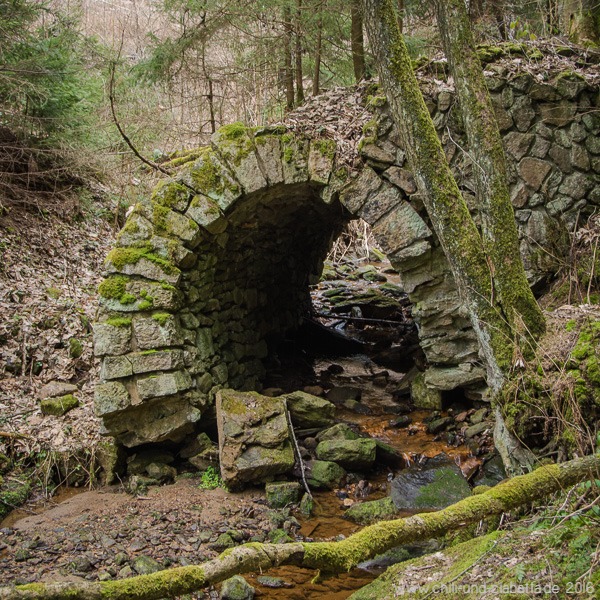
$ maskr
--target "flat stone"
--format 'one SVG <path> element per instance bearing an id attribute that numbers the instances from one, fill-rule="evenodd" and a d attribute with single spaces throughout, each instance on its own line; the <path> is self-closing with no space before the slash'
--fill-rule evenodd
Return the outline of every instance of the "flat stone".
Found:
<path id="1" fill-rule="evenodd" d="M 175 286 L 180 280 L 181 274 L 180 270 L 174 267 L 166 271 L 160 264 L 155 263 L 143 256 L 141 256 L 136 262 L 128 263 L 118 267 L 112 263 L 109 259 L 107 259 L 106 266 L 107 271 L 111 273 L 119 273 L 127 275 L 135 275 L 156 281 L 165 281 Z"/>
<path id="2" fill-rule="evenodd" d="M 542 183 L 551 170 L 551 165 L 547 162 L 536 158 L 526 157 L 521 160 L 518 168 L 520 176 L 530 189 L 537 191 L 540 187 Z"/>
<path id="3" fill-rule="evenodd" d="M 493 431 L 493 424 L 486 422 L 479 422 L 481 423 L 474 424 L 469 427 L 465 430 L 465 439 L 471 439 L 487 430 L 491 432 Z"/>
<path id="4" fill-rule="evenodd" d="M 69 383 L 54 380 L 44 385 L 40 390 L 38 396 L 43 399 L 56 397 L 74 393 L 78 391 L 78 387 L 76 385 Z"/>
<path id="5" fill-rule="evenodd" d="M 192 380 L 189 374 L 185 371 L 177 371 L 175 372 L 165 373 L 137 380 L 136 385 L 139 396 L 143 400 L 173 395 L 191 388 L 192 386 Z"/>
<path id="6" fill-rule="evenodd" d="M 373 162 L 377 164 L 390 165 L 395 162 L 395 156 L 389 152 L 375 144 L 364 144 L 360 150 L 359 154 L 365 159 Z"/>
<path id="7" fill-rule="evenodd" d="M 73 394 L 65 394 L 67 395 L 43 399 L 40 404 L 41 412 L 46 415 L 62 416 L 71 410 L 80 406 L 79 400 Z"/>
<path id="8" fill-rule="evenodd" d="M 310 140 L 308 163 L 308 171 L 310 180 L 322 184 L 326 185 L 329 181 L 335 158 L 336 146 L 333 140 L 326 139 L 322 140 Z"/>
<path id="9" fill-rule="evenodd" d="M 534 135 L 516 132 L 509 132 L 503 139 L 506 150 L 510 154 L 517 160 L 521 160 L 527 153 L 534 139 Z"/>
<path id="10" fill-rule="evenodd" d="M 539 105 L 541 113 L 542 120 L 545 124 L 563 127 L 572 121 L 577 111 L 577 105 L 571 102 L 566 101 L 562 101 L 559 103 L 543 103 Z"/>
<path id="11" fill-rule="evenodd" d="M 184 366 L 183 351 L 179 349 L 169 349 L 167 350 L 151 350 L 129 354 L 125 358 L 130 362 L 133 374 L 140 374 L 155 371 L 164 371 L 180 369 Z"/>
<path id="12" fill-rule="evenodd" d="M 125 354 L 120 356 L 107 356 L 102 359 L 100 375 L 101 379 L 106 380 L 118 379 L 130 376 L 133 374 L 132 364 Z"/>
<path id="13" fill-rule="evenodd" d="M 467 364 L 462 364 L 456 367 L 445 368 L 437 367 L 432 367 L 427 370 L 425 374 L 425 381 L 426 385 L 439 390 L 450 390 L 478 383 L 485 381 L 485 371 L 483 368 L 474 366 Z"/>

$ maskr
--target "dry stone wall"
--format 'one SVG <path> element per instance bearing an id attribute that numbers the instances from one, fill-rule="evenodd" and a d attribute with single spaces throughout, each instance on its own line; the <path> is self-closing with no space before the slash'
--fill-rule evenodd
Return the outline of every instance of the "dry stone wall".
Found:
<path id="1" fill-rule="evenodd" d="M 340 162 L 335 139 L 309 139 L 282 126 L 252 130 L 236 124 L 220 129 L 209 146 L 181 158 L 178 174 L 157 186 L 150 201 L 136 205 L 107 260 L 107 277 L 100 287 L 101 316 L 95 327 L 95 353 L 101 360 L 101 380 L 96 389 L 96 412 L 103 417 L 105 431 L 128 448 L 150 442 L 181 441 L 196 429 L 204 414 L 213 410 L 215 394 L 223 387 L 245 390 L 259 389 L 269 342 L 298 325 L 309 308 L 309 285 L 317 279 L 327 250 L 347 220 L 360 217 L 372 225 L 376 238 L 398 271 L 414 306 L 421 344 L 430 364 L 424 383 L 435 395 L 458 387 L 478 395 L 485 389 L 476 341 L 447 265 L 425 213 L 383 97 L 372 95 L 365 102 L 374 117 L 365 125 L 358 168 L 348 171 L 346 160 Z M 496 72 L 488 79 L 508 155 L 513 202 L 521 238 L 521 247 L 531 284 L 541 283 L 554 269 L 555 248 L 565 230 L 584 220 L 600 201 L 598 186 L 600 163 L 598 91 L 576 76 L 563 74 L 550 83 L 539 84 L 528 74 L 508 78 Z M 451 163 L 469 202 L 473 197 L 472 167 L 463 138 L 459 112 L 450 89 L 443 87 L 428 95 L 427 101 Z"/>

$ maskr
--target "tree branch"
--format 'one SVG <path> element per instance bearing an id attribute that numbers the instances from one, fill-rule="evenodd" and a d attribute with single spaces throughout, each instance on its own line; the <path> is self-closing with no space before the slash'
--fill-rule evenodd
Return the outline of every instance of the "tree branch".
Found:
<path id="1" fill-rule="evenodd" d="M 361 562 L 395 547 L 418 539 L 422 540 L 443 535 L 449 531 L 494 515 L 510 511 L 585 480 L 597 478 L 600 471 L 600 455 L 593 455 L 558 465 L 544 466 L 528 474 L 509 479 L 484 493 L 467 498 L 443 510 L 415 515 L 407 518 L 380 522 L 365 528 L 340 542 L 330 542 L 275 544 L 249 543 L 224 552 L 216 558 L 200 565 L 181 567 L 118 581 L 42 583 L 0 587 L 0 600 L 108 600 L 154 600 L 192 593 L 209 585 L 218 583 L 236 574 L 264 570 L 286 564 L 321 570 L 325 572 L 340 573 L 348 571 Z"/>

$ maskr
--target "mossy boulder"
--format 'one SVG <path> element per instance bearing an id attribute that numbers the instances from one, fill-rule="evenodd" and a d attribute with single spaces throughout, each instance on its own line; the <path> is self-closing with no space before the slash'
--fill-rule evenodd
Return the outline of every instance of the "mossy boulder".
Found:
<path id="1" fill-rule="evenodd" d="M 381 520 L 392 519 L 397 515 L 398 511 L 391 497 L 387 497 L 381 499 L 354 504 L 345 512 L 345 517 L 359 524 L 366 525 Z"/>
<path id="2" fill-rule="evenodd" d="M 71 410 L 79 406 L 80 404 L 79 400 L 72 394 L 67 394 L 67 395 L 51 398 L 47 398 L 41 401 L 40 406 L 42 413 L 46 415 L 58 416 L 62 416 Z"/>
<path id="3" fill-rule="evenodd" d="M 359 438 L 359 436 L 347 423 L 339 423 L 326 429 L 318 434 L 317 438 L 319 441 L 336 440 L 354 440 Z"/>
<path id="4" fill-rule="evenodd" d="M 424 466 L 414 465 L 403 471 L 391 481 L 391 499 L 398 510 L 405 511 L 439 510 L 457 502 L 471 495 L 471 488 L 458 467 L 447 455 L 441 454 L 426 462 Z"/>
<path id="5" fill-rule="evenodd" d="M 133 560 L 132 566 L 135 572 L 139 575 L 148 575 L 154 573 L 163 569 L 160 563 L 151 557 L 144 555 L 140 555 Z"/>
<path id="6" fill-rule="evenodd" d="M 295 427 L 303 427 L 307 428 L 327 426 L 332 423 L 335 410 L 334 404 L 322 398 L 300 391 L 296 391 L 284 396 L 293 423 Z"/>
<path id="7" fill-rule="evenodd" d="M 238 574 L 223 582 L 220 595 L 220 600 L 252 600 L 255 595 L 255 591 L 253 587 L 248 584 L 244 578 Z"/>
<path id="8" fill-rule="evenodd" d="M 339 486 L 347 474 L 344 469 L 335 462 L 318 460 L 308 464 L 309 470 L 307 476 L 309 486 L 316 488 L 320 488 L 333 489 Z"/>
<path id="9" fill-rule="evenodd" d="M 441 410 L 442 406 L 442 395 L 440 390 L 428 387 L 425 383 L 425 373 L 419 373 L 413 380 L 411 384 L 411 398 L 413 403 L 416 408 L 421 408 L 431 410 Z"/>
<path id="10" fill-rule="evenodd" d="M 265 490 L 268 505 L 272 508 L 283 508 L 291 504 L 297 503 L 299 499 L 301 491 L 301 485 L 297 482 L 275 482 L 271 483 L 266 483 Z"/>
<path id="11" fill-rule="evenodd" d="M 354 470 L 369 469 L 375 461 L 377 446 L 375 440 L 366 438 L 352 440 L 328 440 L 320 442 L 316 449 L 316 455 L 319 460 L 331 461 L 337 463 L 347 469 Z"/>

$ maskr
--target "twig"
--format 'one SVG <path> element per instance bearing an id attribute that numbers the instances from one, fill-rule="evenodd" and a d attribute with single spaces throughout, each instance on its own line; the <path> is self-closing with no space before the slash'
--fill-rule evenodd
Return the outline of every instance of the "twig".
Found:
<path id="1" fill-rule="evenodd" d="M 306 492 L 311 499 L 313 497 L 307 482 L 306 477 L 304 462 L 302 458 L 291 420 L 290 414 L 288 408 L 286 399 L 283 399 L 284 408 L 289 429 L 291 438 L 293 442 L 296 455 L 299 462 L 300 470 L 303 483 Z"/>

